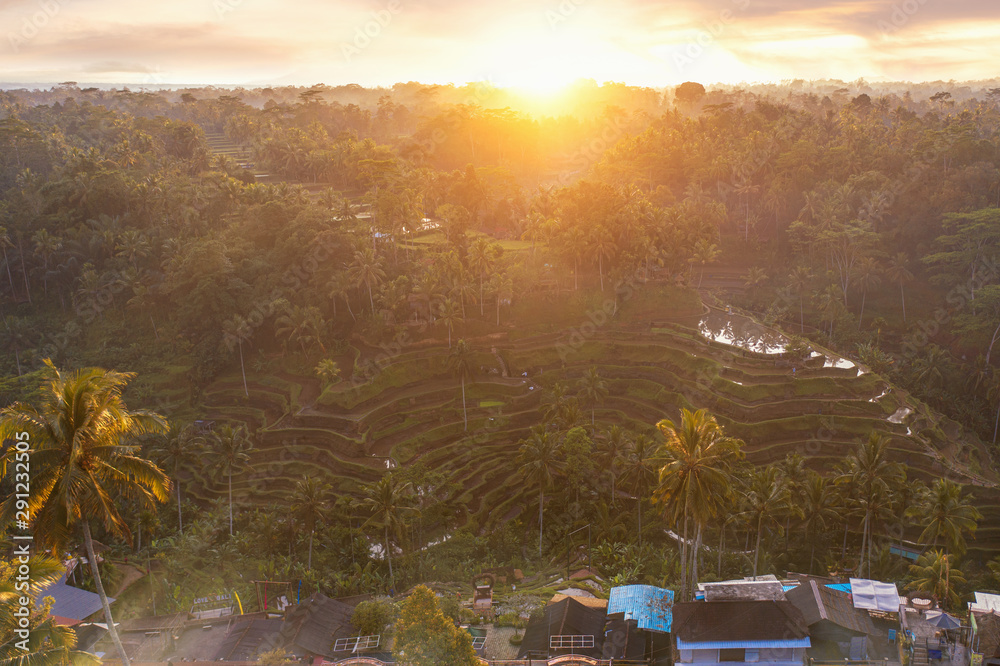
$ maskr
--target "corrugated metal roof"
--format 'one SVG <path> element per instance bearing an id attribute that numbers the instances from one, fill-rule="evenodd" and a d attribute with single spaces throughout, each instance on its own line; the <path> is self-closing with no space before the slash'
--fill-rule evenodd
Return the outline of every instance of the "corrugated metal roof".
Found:
<path id="1" fill-rule="evenodd" d="M 36 601 L 40 602 L 45 596 L 54 598 L 54 604 L 50 611 L 51 615 L 77 620 L 83 620 L 102 609 L 102 605 L 98 594 L 70 586 L 66 582 L 66 575 L 64 574 L 58 581 L 41 591 L 38 595 Z M 115 602 L 114 598 L 108 597 L 109 604 Z"/>
<path id="2" fill-rule="evenodd" d="M 640 629 L 667 633 L 671 631 L 674 591 L 649 585 L 629 585 L 616 587 L 611 590 L 607 614 L 624 613 L 625 619 L 636 620 Z"/>
<path id="3" fill-rule="evenodd" d="M 758 648 L 808 648 L 812 646 L 809 637 L 796 639 L 778 640 L 755 640 L 733 641 L 687 642 L 677 637 L 677 649 L 688 650 L 717 649 Z"/>

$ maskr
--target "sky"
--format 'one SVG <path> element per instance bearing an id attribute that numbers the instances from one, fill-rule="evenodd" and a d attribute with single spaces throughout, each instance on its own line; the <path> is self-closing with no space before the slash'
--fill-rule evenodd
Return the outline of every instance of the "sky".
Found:
<path id="1" fill-rule="evenodd" d="M 546 92 L 581 78 L 658 87 L 693 80 L 708 84 L 831 78 L 876 81 L 973 80 L 995 78 L 1000 60 L 1000 2 L 989 0 L 286 0 L 178 0 L 138 3 L 124 0 L 0 0 L 0 83 L 78 82 L 85 83 L 236 85 L 389 85 L 402 81 L 461 84 L 476 81 Z"/>

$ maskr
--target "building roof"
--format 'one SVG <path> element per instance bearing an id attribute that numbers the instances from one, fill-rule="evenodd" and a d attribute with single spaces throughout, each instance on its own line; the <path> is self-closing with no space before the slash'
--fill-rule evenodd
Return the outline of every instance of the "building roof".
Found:
<path id="1" fill-rule="evenodd" d="M 57 582 L 43 589 L 36 598 L 36 602 L 40 602 L 44 597 L 52 597 L 55 603 L 50 610 L 50 614 L 62 618 L 79 621 L 83 620 L 101 610 L 102 606 L 100 598 L 98 594 L 67 585 L 65 573 Z M 108 597 L 109 603 L 113 603 L 116 599 Z"/>
<path id="2" fill-rule="evenodd" d="M 601 610 L 606 610 L 608 606 L 608 600 L 594 597 L 572 596 L 556 592 L 548 603 L 550 604 L 557 603 L 571 597 L 578 602 L 588 607 Z"/>
<path id="3" fill-rule="evenodd" d="M 706 601 L 737 600 L 769 600 L 778 601 L 784 599 L 784 585 L 772 574 L 755 578 L 748 578 L 716 582 L 700 583 L 698 587 L 703 594 Z"/>
<path id="4" fill-rule="evenodd" d="M 337 638 L 348 638 L 358 635 L 350 622 L 354 607 L 316 592 L 296 606 L 287 611 L 280 632 L 282 643 L 293 652 L 303 652 L 330 657 L 338 656 L 332 650 Z"/>
<path id="5" fill-rule="evenodd" d="M 623 614 L 625 620 L 635 620 L 640 629 L 668 633 L 671 629 L 674 591 L 649 585 L 629 585 L 612 588 L 607 611 L 608 615 Z"/>
<path id="6" fill-rule="evenodd" d="M 868 612 L 853 605 L 851 595 L 845 592 L 818 583 L 813 579 L 793 589 L 788 591 L 786 597 L 802 614 L 807 625 L 811 626 L 825 620 L 856 633 L 866 635 L 875 635 L 877 630 Z"/>
<path id="7" fill-rule="evenodd" d="M 901 601 L 895 584 L 864 579 L 850 578 L 851 590 L 854 606 L 857 608 L 887 612 L 899 612 Z"/>
<path id="8" fill-rule="evenodd" d="M 587 607 L 570 596 L 562 601 L 546 606 L 542 617 L 532 619 L 526 628 L 517 658 L 524 658 L 530 655 L 550 655 L 571 653 L 599 657 L 602 653 L 606 615 L 604 611 Z M 593 648 L 550 649 L 550 640 L 551 636 L 593 636 Z"/>
<path id="9" fill-rule="evenodd" d="M 282 619 L 252 618 L 244 620 L 234 619 L 225 638 L 214 657 L 214 661 L 255 661 L 258 656 L 277 647 L 279 635 L 283 623 Z"/>
<path id="10" fill-rule="evenodd" d="M 969 610 L 975 612 L 1000 612 L 1000 595 L 980 592 L 974 592 L 975 602 L 969 602 Z"/>
<path id="11" fill-rule="evenodd" d="M 740 601 L 692 602 L 676 603 L 673 607 L 673 633 L 681 640 L 687 643 L 717 641 L 750 641 L 791 640 L 809 637 L 808 627 L 800 611 L 788 601 Z"/>

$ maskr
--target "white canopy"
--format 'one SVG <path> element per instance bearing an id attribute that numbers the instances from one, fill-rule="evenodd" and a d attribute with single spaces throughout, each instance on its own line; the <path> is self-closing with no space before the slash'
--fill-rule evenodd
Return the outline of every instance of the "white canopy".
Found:
<path id="1" fill-rule="evenodd" d="M 895 584 L 863 579 L 850 578 L 850 583 L 854 607 L 859 609 L 874 610 L 886 612 L 899 612 L 901 601 Z"/>

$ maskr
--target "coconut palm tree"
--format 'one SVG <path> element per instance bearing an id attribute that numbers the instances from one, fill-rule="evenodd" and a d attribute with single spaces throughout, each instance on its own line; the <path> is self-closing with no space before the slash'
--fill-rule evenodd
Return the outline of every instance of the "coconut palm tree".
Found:
<path id="1" fill-rule="evenodd" d="M 332 490 L 331 484 L 319 480 L 315 477 L 304 476 L 302 480 L 298 481 L 291 496 L 291 509 L 296 518 L 302 522 L 309 535 L 307 570 L 311 570 L 311 561 L 313 549 L 313 537 L 317 520 L 324 519 Z"/>
<path id="2" fill-rule="evenodd" d="M 974 535 L 977 528 L 977 521 L 982 519 L 982 513 L 971 503 L 968 495 L 962 496 L 963 486 L 944 478 L 937 478 L 912 514 L 923 518 L 926 526 L 919 538 L 921 543 L 931 542 L 936 549 L 940 541 L 944 541 L 946 548 L 946 554 L 954 553 L 961 556 L 966 550 L 965 532 Z"/>
<path id="3" fill-rule="evenodd" d="M 761 540 L 765 528 L 774 526 L 781 530 L 781 518 L 793 509 L 788 481 L 778 468 L 770 466 L 754 470 L 751 474 L 743 494 L 744 509 L 742 514 L 749 524 L 753 525 L 756 533 L 752 576 L 757 577 Z"/>
<path id="4" fill-rule="evenodd" d="M 211 463 L 211 467 L 216 474 L 226 474 L 228 481 L 229 526 L 229 537 L 233 537 L 233 516 L 232 477 L 234 472 L 238 473 L 250 468 L 248 452 L 254 447 L 246 426 L 242 424 L 234 428 L 231 424 L 225 424 L 211 431 L 208 437 L 208 451 Z"/>
<path id="5" fill-rule="evenodd" d="M 359 289 L 364 284 L 369 294 L 371 310 L 374 314 L 373 287 L 380 285 L 386 276 L 380 260 L 371 249 L 366 249 L 355 252 L 353 260 L 348 269 L 349 275 Z"/>
<path id="6" fill-rule="evenodd" d="M 153 463 L 141 457 L 133 439 L 142 435 L 167 431 L 165 419 L 154 412 L 128 409 L 121 392 L 134 375 L 91 367 L 64 374 L 46 359 L 47 376 L 39 404 L 31 405 L 19 402 L 0 410 L 0 440 L 15 439 L 17 434 L 27 432 L 32 448 L 32 492 L 27 505 L 37 546 L 55 554 L 63 552 L 77 527 L 81 528 L 89 562 L 110 634 L 124 665 L 130 663 L 117 632 L 98 566 L 90 523 L 98 520 L 111 534 L 130 540 L 130 531 L 119 509 L 127 501 L 132 500 L 146 506 L 169 499 L 170 482 L 166 475 Z M 16 497 L 12 493 L 0 505 L 0 516 L 5 524 L 11 524 L 18 509 Z M 14 465 L 5 466 L 5 474 L 14 472 Z"/>
<path id="7" fill-rule="evenodd" d="M 682 408 L 680 422 L 664 419 L 656 424 L 664 439 L 656 455 L 663 461 L 658 473 L 658 485 L 654 492 L 654 499 L 664 505 L 673 518 L 682 520 L 682 573 L 681 596 L 686 599 L 688 590 L 687 567 L 689 523 L 693 522 L 696 529 L 694 558 L 695 565 L 691 569 L 693 587 L 696 575 L 697 552 L 703 529 L 708 520 L 716 515 L 720 499 L 730 493 L 730 471 L 732 463 L 742 457 L 742 441 L 727 436 L 713 416 L 703 409 L 694 412 Z"/>
<path id="8" fill-rule="evenodd" d="M 385 555 L 388 563 L 390 580 L 394 581 L 392 562 L 392 547 L 390 537 L 398 538 L 405 526 L 407 516 L 417 511 L 412 504 L 413 496 L 412 484 L 408 481 L 404 481 L 396 473 L 388 472 L 376 482 L 365 485 L 362 490 L 363 497 L 354 504 L 371 515 L 363 525 L 382 528 L 384 540 Z"/>
<path id="9" fill-rule="evenodd" d="M 629 444 L 624 431 L 618 424 L 610 426 L 598 439 L 597 448 L 601 467 L 609 472 L 611 477 L 611 507 L 615 506 L 617 491 L 616 487 L 619 470 L 621 466 Z"/>
<path id="10" fill-rule="evenodd" d="M 840 516 L 838 499 L 834 489 L 827 479 L 814 472 L 807 479 L 803 485 L 802 500 L 803 535 L 806 543 L 810 543 L 810 574 L 815 561 L 816 534 L 824 532 L 828 525 L 838 520 Z"/>
<path id="11" fill-rule="evenodd" d="M 914 276 L 912 272 L 908 270 L 907 266 L 908 262 L 908 255 L 904 252 L 899 252 L 891 259 L 890 264 L 886 271 L 886 277 L 892 282 L 899 285 L 900 289 L 903 320 L 904 324 L 906 321 L 905 298 L 905 293 L 904 288 L 905 284 L 913 280 Z"/>
<path id="12" fill-rule="evenodd" d="M 947 555 L 940 550 L 932 550 L 921 555 L 915 564 L 910 565 L 910 575 L 914 577 L 905 589 L 930 595 L 945 607 L 954 608 L 960 604 L 960 598 L 955 588 L 960 585 L 964 585 L 966 581 L 963 572 L 955 568 L 951 560 L 953 556 Z"/>
<path id="13" fill-rule="evenodd" d="M 870 569 L 874 517 L 877 511 L 885 505 L 887 500 L 905 480 L 905 472 L 900 464 L 888 459 L 889 439 L 882 434 L 873 431 L 865 442 L 859 445 L 857 450 L 849 454 L 845 460 L 844 468 L 836 478 L 837 483 L 850 483 L 854 491 L 853 496 L 864 516 L 862 527 L 862 543 L 858 569 L 859 573 L 863 573 L 863 566 L 867 555 Z"/>
<path id="14" fill-rule="evenodd" d="M 595 423 L 595 417 L 596 405 L 602 402 L 609 394 L 606 382 L 599 376 L 596 366 L 591 366 L 578 383 L 579 394 L 585 403 L 590 405 L 592 416 L 592 431 Z"/>
<path id="15" fill-rule="evenodd" d="M 196 432 L 193 424 L 189 424 L 180 428 L 172 425 L 167 433 L 158 435 L 152 447 L 151 452 L 153 456 L 162 466 L 164 470 L 169 470 L 177 496 L 178 533 L 183 533 L 183 524 L 182 520 L 180 470 L 191 463 L 193 459 L 202 449 L 202 441 Z"/>
<path id="16" fill-rule="evenodd" d="M 636 499 L 638 547 L 641 553 L 642 545 L 642 503 L 647 496 L 649 487 L 656 478 L 654 459 L 657 449 L 650 437 L 645 434 L 639 434 L 629 443 L 623 460 L 622 479 L 630 485 L 631 491 Z"/>
<path id="17" fill-rule="evenodd" d="M 223 323 L 223 340 L 230 353 L 235 343 L 238 347 L 241 365 L 241 370 L 245 393 L 248 398 L 249 396 L 245 370 L 244 359 L 242 346 L 244 342 L 249 342 L 253 334 L 253 330 L 249 325 L 246 319 L 239 315 L 235 315 Z"/>
<path id="18" fill-rule="evenodd" d="M 800 333 L 804 333 L 804 322 L 803 299 L 804 295 L 813 276 L 811 270 L 805 266 L 797 266 L 792 271 L 789 278 L 789 286 L 796 290 L 799 299 L 800 309 Z"/>
<path id="19" fill-rule="evenodd" d="M 472 381 L 475 376 L 475 367 L 472 360 L 472 349 L 464 339 L 460 339 L 455 346 L 449 357 L 449 366 L 461 382 L 464 423 L 464 430 L 468 431 L 468 421 L 466 399 L 466 381 Z"/>
<path id="20" fill-rule="evenodd" d="M 441 304 L 440 303 L 438 318 L 447 325 L 449 349 L 452 345 L 452 331 L 455 324 L 461 321 L 460 307 L 451 297 L 445 297 Z"/>
<path id="21" fill-rule="evenodd" d="M 19 606 L 19 597 L 37 598 L 44 594 L 44 589 L 58 580 L 65 571 L 64 567 L 57 559 L 34 556 L 27 561 L 28 579 L 18 579 L 18 563 L 14 560 L 0 563 L 0 666 L 99 666 L 101 660 L 94 655 L 74 648 L 77 641 L 75 631 L 68 626 L 56 625 L 53 618 L 36 610 L 27 620 L 30 633 L 25 642 L 16 632 L 20 629 L 19 618 L 13 614 Z"/>
<path id="22" fill-rule="evenodd" d="M 539 557 L 542 557 L 542 546 L 544 530 L 544 520 L 543 516 L 545 491 L 551 485 L 564 466 L 560 453 L 559 441 L 541 426 L 535 426 L 532 430 L 529 438 L 520 440 L 516 463 L 519 467 L 521 475 L 527 487 L 537 486 L 539 494 Z"/>
<path id="23" fill-rule="evenodd" d="M 881 283 L 881 276 L 882 272 L 877 260 L 873 257 L 862 257 L 858 262 L 856 270 L 856 280 L 858 285 L 862 290 L 863 295 L 859 318 L 858 328 L 861 329 L 868 290 L 873 287 L 878 287 Z"/>

